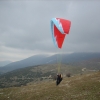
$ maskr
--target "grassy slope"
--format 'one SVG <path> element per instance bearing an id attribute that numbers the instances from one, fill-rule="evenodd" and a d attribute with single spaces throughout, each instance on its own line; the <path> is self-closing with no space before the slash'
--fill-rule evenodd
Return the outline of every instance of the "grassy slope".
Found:
<path id="1" fill-rule="evenodd" d="M 81 75 L 77 75 L 73 77 L 69 78 L 64 78 L 64 79 L 59 86 L 57 86 L 55 85 L 55 81 L 43 81 L 39 83 L 34 83 L 30 85 L 19 87 L 14 87 L 2 89 L 0 89 L 0 100 L 100 100 L 100 70 L 99 72 L 91 73 L 92 74 Z"/>
<path id="2" fill-rule="evenodd" d="M 30 82 L 35 81 L 36 81 L 38 76 L 39 79 L 42 79 L 42 77 L 47 77 L 51 75 L 51 76 L 55 76 L 57 72 L 58 68 L 58 66 L 57 68 L 58 64 L 49 64 L 45 65 L 33 66 L 28 67 L 15 70 L 4 74 L 0 76 L 0 88 L 6 87 L 5 88 L 13 86 L 18 86 L 25 85 Z M 65 73 L 65 75 L 69 73 L 71 73 L 71 75 L 75 74 L 82 73 L 81 67 L 78 67 L 65 64 L 61 64 L 61 68 L 60 72 L 64 75 Z"/>

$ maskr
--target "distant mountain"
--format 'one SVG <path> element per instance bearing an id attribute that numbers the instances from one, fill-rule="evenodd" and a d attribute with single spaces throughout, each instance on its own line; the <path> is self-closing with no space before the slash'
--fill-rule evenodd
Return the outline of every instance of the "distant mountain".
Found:
<path id="1" fill-rule="evenodd" d="M 82 68 L 86 68 L 92 70 L 100 70 L 100 58 L 96 58 L 92 59 L 94 58 L 91 59 L 82 61 L 75 63 L 74 62 L 74 66 L 79 66 L 77 67 L 81 66 Z"/>
<path id="2" fill-rule="evenodd" d="M 65 63 L 71 63 L 85 61 L 91 59 L 100 58 L 100 53 L 74 53 L 67 55 L 63 55 L 63 56 L 62 60 L 63 58 L 62 62 Z"/>
<path id="3" fill-rule="evenodd" d="M 38 65 L 38 64 L 41 60 L 46 58 L 48 56 L 46 55 L 36 55 L 22 60 L 20 61 L 13 62 L 5 66 L 0 68 L 0 72 L 4 72 L 3 73 L 17 69 L 22 68 L 29 66 Z"/>
<path id="4" fill-rule="evenodd" d="M 11 61 L 0 61 L 0 67 L 6 66 L 7 65 L 11 63 Z"/>
<path id="5" fill-rule="evenodd" d="M 95 59 L 100 58 L 100 53 L 74 53 L 70 54 L 57 54 L 52 56 L 42 55 L 37 55 L 27 58 L 23 60 L 11 63 L 5 66 L 0 68 L 0 72 L 3 73 L 17 69 L 22 68 L 29 66 L 41 65 L 46 64 L 55 64 L 60 62 L 65 64 L 72 63 L 77 63 L 83 61 L 85 61 L 91 59 Z"/>

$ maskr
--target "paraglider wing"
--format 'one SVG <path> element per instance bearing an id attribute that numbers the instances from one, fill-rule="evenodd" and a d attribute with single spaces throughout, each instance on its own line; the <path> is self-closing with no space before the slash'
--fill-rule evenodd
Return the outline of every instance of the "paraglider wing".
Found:
<path id="1" fill-rule="evenodd" d="M 62 48 L 62 47 L 66 34 L 68 34 L 70 29 L 71 23 L 70 21 L 65 19 L 59 18 L 53 18 L 51 21 L 51 29 L 53 41 L 56 47 L 61 48 Z"/>

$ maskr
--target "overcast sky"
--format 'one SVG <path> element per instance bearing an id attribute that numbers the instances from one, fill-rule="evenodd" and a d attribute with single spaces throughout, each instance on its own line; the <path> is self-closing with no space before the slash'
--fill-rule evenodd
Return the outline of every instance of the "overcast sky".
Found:
<path id="1" fill-rule="evenodd" d="M 55 47 L 53 43 L 52 38 L 50 27 L 50 20 L 55 17 L 63 18 L 67 19 L 71 21 L 71 27 L 69 35 L 66 36 L 62 49 L 59 51 L 68 53 L 77 52 L 100 52 L 100 0 L 83 0 L 85 1 L 79 0 L 29 0 L 23 0 L 19 1 L 9 0 L 4 0 L 6 1 L 1 0 L 0 3 L 0 61 L 8 60 L 12 61 L 16 61 L 32 56 L 36 54 L 42 54 L 46 53 L 49 54 L 53 54 L 57 52 L 57 48 Z"/>

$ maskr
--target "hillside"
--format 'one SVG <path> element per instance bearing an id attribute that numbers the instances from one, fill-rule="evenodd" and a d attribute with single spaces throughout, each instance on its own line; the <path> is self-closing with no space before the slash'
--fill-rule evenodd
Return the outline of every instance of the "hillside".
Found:
<path id="1" fill-rule="evenodd" d="M 42 65 L 47 64 L 57 64 L 58 62 L 62 62 L 64 64 L 72 63 L 76 63 L 89 60 L 92 59 L 100 59 L 100 53 L 73 53 L 71 54 L 59 54 L 50 56 L 46 55 L 38 55 L 32 56 L 28 58 L 24 59 L 23 60 L 11 63 L 3 67 L 0 67 L 0 72 L 1 74 L 4 73 L 11 71 L 16 69 L 23 68 L 30 66 Z"/>
<path id="2" fill-rule="evenodd" d="M 100 58 L 93 58 L 95 59 L 91 59 L 82 61 L 75 63 L 73 63 L 73 65 L 78 67 L 81 66 L 82 68 L 86 68 L 92 70 L 100 70 Z"/>
<path id="3" fill-rule="evenodd" d="M 52 80 L 39 82 L 35 83 L 28 84 L 27 86 L 15 87 L 8 88 L 2 89 L 0 89 L 0 99 L 3 100 L 8 100 L 6 99 L 13 100 L 100 100 L 100 72 L 96 72 L 94 73 L 82 75 L 76 75 L 72 77 L 68 78 L 65 77 L 62 82 L 61 82 L 59 86 L 57 86 L 55 85 L 55 81 Z"/>
<path id="4" fill-rule="evenodd" d="M 0 88 L 10 87 L 15 86 L 20 86 L 25 85 L 30 82 L 35 82 L 39 80 L 42 81 L 43 79 L 54 78 L 56 76 L 59 64 L 45 64 L 47 65 L 42 65 L 32 66 L 28 67 L 15 70 L 4 74 L 0 76 Z M 81 74 L 82 72 L 82 68 L 80 67 L 75 67 L 74 65 L 74 67 L 68 64 L 69 65 L 65 64 L 61 64 L 60 67 L 61 65 L 60 74 L 61 72 L 64 76 L 65 75 L 69 73 L 72 75 L 77 74 Z"/>
<path id="5" fill-rule="evenodd" d="M 60 62 L 56 62 L 56 64 L 46 64 L 31 66 L 23 68 L 21 68 L 8 72 L 4 74 L 0 75 L 0 88 L 10 87 L 14 86 L 18 86 L 25 85 L 30 82 L 34 82 L 38 80 L 42 80 L 41 81 L 45 78 L 49 78 L 47 77 L 51 76 L 51 78 L 54 78 L 57 73 L 57 71 L 59 68 L 60 66 L 60 73 L 64 74 L 65 75 L 69 73 L 72 75 L 76 74 L 80 74 L 89 73 L 95 71 L 100 70 L 100 58 L 93 58 L 95 59 L 91 58 L 93 59 L 83 60 L 78 62 L 68 63 L 63 64 L 64 61 L 63 60 L 60 64 Z M 84 70 L 86 71 L 83 71 Z"/>

